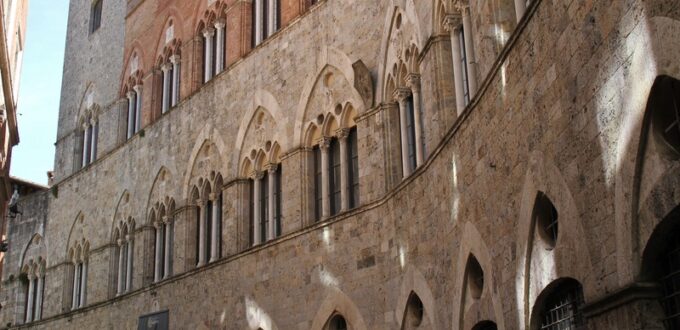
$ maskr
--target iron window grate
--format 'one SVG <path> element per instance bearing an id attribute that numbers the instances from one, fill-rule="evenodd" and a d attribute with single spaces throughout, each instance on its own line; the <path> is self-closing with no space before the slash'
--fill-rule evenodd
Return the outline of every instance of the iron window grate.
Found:
<path id="1" fill-rule="evenodd" d="M 584 301 L 582 291 L 580 285 L 571 285 L 555 293 L 547 302 L 540 329 L 545 330 L 561 330 L 582 329 L 584 324 L 581 309 Z"/>

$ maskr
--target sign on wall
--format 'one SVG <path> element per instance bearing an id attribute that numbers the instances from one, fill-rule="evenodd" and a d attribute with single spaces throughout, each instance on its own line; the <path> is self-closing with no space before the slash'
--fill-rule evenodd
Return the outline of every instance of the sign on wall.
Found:
<path id="1" fill-rule="evenodd" d="M 169 311 L 167 310 L 165 311 L 159 312 L 142 316 L 140 316 L 138 326 L 138 330 L 169 330 Z"/>

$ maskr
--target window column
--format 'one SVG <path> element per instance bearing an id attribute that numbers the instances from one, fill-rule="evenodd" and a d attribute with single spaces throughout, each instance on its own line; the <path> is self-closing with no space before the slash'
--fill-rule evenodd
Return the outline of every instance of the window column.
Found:
<path id="1" fill-rule="evenodd" d="M 278 168 L 278 164 L 270 164 L 267 169 L 268 173 L 268 201 L 268 222 L 267 235 L 269 240 L 276 238 L 276 199 L 276 177 Z"/>
<path id="2" fill-rule="evenodd" d="M 224 69 L 225 45 L 224 46 L 225 40 L 225 28 L 226 24 L 222 21 L 218 21 L 214 24 L 216 31 L 216 62 L 215 75 L 221 73 Z"/>
<path id="3" fill-rule="evenodd" d="M 71 309 L 73 310 L 77 309 L 78 305 L 79 290 L 80 276 L 79 271 L 80 273 L 80 264 L 76 261 L 74 261 L 73 264 L 74 269 L 73 278 L 72 302 L 72 306 Z"/>
<path id="4" fill-rule="evenodd" d="M 87 122 L 83 125 L 84 137 L 83 145 L 82 160 L 82 167 L 84 167 L 88 165 L 89 147 L 90 142 L 89 141 L 90 137 L 88 124 Z"/>
<path id="5" fill-rule="evenodd" d="M 322 138 L 319 144 L 319 146 L 321 153 L 322 191 L 322 218 L 328 218 L 330 215 L 330 182 L 329 163 L 330 139 Z"/>
<path id="6" fill-rule="evenodd" d="M 162 114 L 166 113 L 170 107 L 171 89 L 170 82 L 171 76 L 171 66 L 166 63 L 161 66 L 163 76 L 162 91 Z"/>
<path id="7" fill-rule="evenodd" d="M 35 275 L 29 273 L 28 276 L 29 283 L 28 286 L 28 296 L 26 308 L 26 318 L 25 323 L 30 323 L 33 319 L 33 307 L 34 303 L 33 299 L 35 287 L 34 282 Z"/>
<path id="8" fill-rule="evenodd" d="M 86 294 L 87 276 L 88 265 L 87 260 L 84 260 L 81 264 L 81 275 L 80 292 L 80 296 L 79 307 L 84 307 L 85 305 Z"/>
<path id="9" fill-rule="evenodd" d="M 444 21 L 444 28 L 449 32 L 450 36 L 452 52 L 454 76 L 454 84 L 455 90 L 457 111 L 459 115 L 464 111 L 466 104 L 465 104 L 463 84 L 463 69 L 461 61 L 461 51 L 459 33 L 460 17 L 453 15 L 447 15 Z"/>
<path id="10" fill-rule="evenodd" d="M 162 245 L 161 226 L 161 222 L 159 221 L 154 222 L 155 234 L 155 247 L 154 270 L 154 282 L 159 282 L 161 279 L 161 261 Z"/>
<path id="11" fill-rule="evenodd" d="M 408 90 L 403 88 L 399 88 L 394 91 L 394 98 L 398 101 L 399 107 L 400 129 L 401 146 L 402 160 L 403 178 L 407 177 L 411 174 L 413 169 L 411 168 L 409 159 L 408 134 L 407 118 L 406 99 L 410 94 Z"/>
<path id="12" fill-rule="evenodd" d="M 118 239 L 116 243 L 117 243 L 118 247 L 118 263 L 117 286 L 117 294 L 119 295 L 123 293 L 123 285 L 124 281 L 123 274 L 124 260 L 124 256 L 123 245 L 124 243 L 122 239 Z"/>
<path id="13" fill-rule="evenodd" d="M 255 172 L 253 176 L 254 186 L 254 192 L 253 197 L 254 201 L 253 214 L 254 212 L 252 227 L 253 225 L 253 232 L 254 236 L 253 245 L 257 245 L 263 242 L 263 238 L 261 236 L 261 231 L 260 227 L 261 219 L 261 212 L 260 197 L 262 189 L 262 180 L 264 176 L 264 172 Z"/>
<path id="14" fill-rule="evenodd" d="M 268 1 L 268 7 L 269 9 L 267 13 L 268 17 L 266 18 L 268 23 L 267 25 L 268 29 L 266 33 L 268 37 L 272 35 L 277 31 L 276 26 L 276 18 L 278 9 L 277 6 L 277 0 L 266 0 L 264 1 Z"/>
<path id="15" fill-rule="evenodd" d="M 128 103 L 128 117 L 127 138 L 129 139 L 134 135 L 135 131 L 135 114 L 136 100 L 136 96 L 134 91 L 130 91 L 127 93 Z"/>
<path id="16" fill-rule="evenodd" d="M 165 234 L 165 238 L 164 243 L 165 243 L 164 256 L 164 266 L 163 277 L 167 279 L 170 275 L 171 249 L 172 250 L 171 244 L 172 240 L 172 234 L 171 230 L 172 222 L 170 217 L 164 217 Z"/>
<path id="17" fill-rule="evenodd" d="M 133 251 L 133 235 L 129 233 L 126 237 L 126 251 L 127 255 L 126 260 L 127 265 L 126 266 L 126 280 L 125 291 L 127 292 L 131 290 L 132 278 Z"/>
<path id="18" fill-rule="evenodd" d="M 37 281 L 37 285 L 36 289 L 37 291 L 36 296 L 36 300 L 34 303 L 35 308 L 34 319 L 35 320 L 37 321 L 41 319 L 42 315 L 42 303 L 43 299 L 44 283 L 44 274 L 39 274 Z"/>
<path id="19" fill-rule="evenodd" d="M 140 130 L 141 126 L 141 121 L 142 99 L 142 86 L 137 84 L 134 88 L 136 95 L 135 116 L 135 122 L 134 132 L 133 134 L 138 132 Z"/>
<path id="20" fill-rule="evenodd" d="M 205 265 L 206 261 L 206 243 L 207 215 L 207 200 L 201 200 L 199 225 L 199 240 L 198 244 L 199 250 L 199 258 L 197 266 L 198 267 Z"/>
<path id="21" fill-rule="evenodd" d="M 218 259 L 218 249 L 219 245 L 218 243 L 219 235 L 219 216 L 221 209 L 219 202 L 220 202 L 218 193 L 213 193 L 210 197 L 212 204 L 211 229 L 210 259 L 209 262 L 212 263 Z M 220 187 L 216 187 L 216 190 L 222 188 Z"/>
<path id="22" fill-rule="evenodd" d="M 172 73 L 173 77 L 172 82 L 173 82 L 172 87 L 171 107 L 176 106 L 179 101 L 180 85 L 180 55 L 174 55 L 170 57 L 170 61 L 172 64 Z"/>
<path id="23" fill-rule="evenodd" d="M 255 32 L 254 30 L 255 36 L 255 46 L 259 45 L 262 42 L 263 38 L 262 39 L 263 33 L 262 29 L 263 25 L 263 15 L 262 11 L 263 7 L 263 3 L 262 2 L 267 0 L 253 0 L 255 3 L 255 16 L 254 14 L 255 22 Z"/>
<path id="24" fill-rule="evenodd" d="M 467 60 L 467 64 L 468 82 L 470 97 L 472 99 L 476 93 L 477 89 L 476 72 L 476 59 L 474 48 L 470 14 L 468 5 L 461 5 L 459 8 L 462 17 L 463 23 L 463 28 L 465 45 Z"/>
<path id="25" fill-rule="evenodd" d="M 417 167 L 421 166 L 424 161 L 424 139 L 422 131 L 421 104 L 421 84 L 420 75 L 412 73 L 407 76 L 407 82 L 410 86 L 413 97 L 413 111 L 414 115 L 415 137 L 416 142 L 415 146 Z"/>
<path id="26" fill-rule="evenodd" d="M 204 40 L 204 46 L 205 50 L 204 59 L 204 64 L 205 72 L 204 83 L 206 83 L 212 79 L 213 75 L 213 57 L 212 59 L 213 53 L 213 37 L 215 33 L 215 29 L 210 28 L 203 30 Z"/>

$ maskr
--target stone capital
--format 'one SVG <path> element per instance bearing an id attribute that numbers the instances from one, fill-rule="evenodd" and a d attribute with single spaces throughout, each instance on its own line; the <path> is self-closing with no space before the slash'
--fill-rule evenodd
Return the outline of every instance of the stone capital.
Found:
<path id="1" fill-rule="evenodd" d="M 168 224 L 170 221 L 170 217 L 166 216 L 164 216 L 163 218 L 162 216 L 162 221 L 164 224 Z"/>
<path id="2" fill-rule="evenodd" d="M 468 13 L 469 5 L 468 0 L 454 0 L 452 8 L 463 16 L 468 15 Z"/>
<path id="3" fill-rule="evenodd" d="M 171 55 L 169 59 L 172 64 L 179 64 L 181 58 L 179 54 Z"/>
<path id="4" fill-rule="evenodd" d="M 407 98 L 411 95 L 411 91 L 407 88 L 398 88 L 394 90 L 393 95 L 394 99 L 400 102 L 404 101 Z"/>
<path id="5" fill-rule="evenodd" d="M 210 27 L 208 28 L 207 28 L 202 31 L 203 35 L 205 38 L 209 38 L 213 37 L 215 33 L 215 29 Z"/>
<path id="6" fill-rule="evenodd" d="M 128 91 L 128 93 L 126 95 L 129 100 L 130 100 L 134 97 L 135 97 L 136 94 L 133 87 L 133 90 Z"/>
<path id="7" fill-rule="evenodd" d="M 225 28 L 226 24 L 224 20 L 220 19 L 220 20 L 215 21 L 214 25 L 217 30 Z"/>
<path id="8" fill-rule="evenodd" d="M 274 163 L 271 163 L 266 166 L 266 169 L 269 174 L 275 174 L 278 169 L 279 165 Z"/>
<path id="9" fill-rule="evenodd" d="M 330 147 L 331 141 L 331 139 L 326 137 L 322 137 L 318 142 L 319 147 L 322 152 L 327 152 Z"/>
<path id="10" fill-rule="evenodd" d="M 153 225 L 156 229 L 160 229 L 160 228 L 162 224 L 162 222 L 160 221 L 154 221 Z"/>
<path id="11" fill-rule="evenodd" d="M 134 86 L 133 89 L 137 94 L 141 93 L 142 85 L 138 84 Z"/>
<path id="12" fill-rule="evenodd" d="M 421 78 L 420 74 L 415 73 L 411 73 L 407 75 L 406 80 L 407 83 L 413 92 L 420 92 L 421 84 Z"/>
<path id="13" fill-rule="evenodd" d="M 160 68 L 163 73 L 165 73 L 172 69 L 172 65 L 169 63 L 166 63 L 162 64 Z"/>
<path id="14" fill-rule="evenodd" d="M 262 171 L 253 171 L 250 176 L 250 178 L 256 181 L 259 180 L 263 179 L 264 175 L 264 172 Z"/>
<path id="15" fill-rule="evenodd" d="M 127 234 L 125 238 L 126 238 L 126 241 L 131 242 L 133 240 L 134 236 L 130 234 Z"/>
<path id="16" fill-rule="evenodd" d="M 457 14 L 450 14 L 445 16 L 442 22 L 442 24 L 444 28 L 447 32 L 454 32 L 462 23 L 462 19 L 461 15 Z"/>
<path id="17" fill-rule="evenodd" d="M 349 135 L 350 131 L 350 129 L 346 128 L 341 128 L 336 131 L 336 135 L 339 140 L 343 141 L 347 139 Z"/>
<path id="18" fill-rule="evenodd" d="M 122 246 L 123 242 L 123 239 L 120 238 L 116 240 L 116 243 L 119 247 Z"/>

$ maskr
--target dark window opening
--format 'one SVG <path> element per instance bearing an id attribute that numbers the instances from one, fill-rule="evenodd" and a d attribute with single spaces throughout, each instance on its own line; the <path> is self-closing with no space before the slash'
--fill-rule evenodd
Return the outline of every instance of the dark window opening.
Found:
<path id="1" fill-rule="evenodd" d="M 322 168 L 321 151 L 318 145 L 313 148 L 314 186 L 314 220 L 319 221 L 322 217 L 323 198 L 322 185 Z"/>
<path id="2" fill-rule="evenodd" d="M 330 163 L 330 171 L 329 175 L 330 181 L 330 195 L 331 216 L 338 214 L 341 209 L 341 193 L 342 189 L 341 178 L 341 161 L 339 140 L 336 138 L 332 138 L 330 145 L 329 153 Z"/>
<path id="3" fill-rule="evenodd" d="M 267 241 L 267 227 L 269 223 L 269 207 L 268 203 L 269 197 L 269 191 L 268 187 L 269 181 L 269 175 L 266 171 L 261 181 L 260 198 L 260 234 L 261 242 Z"/>
<path id="4" fill-rule="evenodd" d="M 406 124 L 407 132 L 408 154 L 408 161 L 410 165 L 411 169 L 416 169 L 417 165 L 416 156 L 416 145 L 415 130 L 414 107 L 414 100 L 411 94 L 406 100 L 406 116 L 407 126 Z"/>
<path id="5" fill-rule="evenodd" d="M 663 289 L 663 296 L 661 302 L 666 316 L 663 322 L 667 329 L 680 329 L 680 240 L 673 239 L 662 254 L 660 267 L 662 272 L 661 278 L 661 282 Z M 677 238 L 678 233 L 676 229 L 676 235 L 672 236 Z"/>
<path id="6" fill-rule="evenodd" d="M 93 4 L 92 8 L 91 17 L 91 28 L 90 32 L 93 33 L 99 29 L 101 27 L 102 19 L 103 4 L 103 0 L 98 0 Z"/>
<path id="7" fill-rule="evenodd" d="M 348 138 L 349 146 L 348 150 L 349 150 L 348 156 L 349 160 L 349 189 L 350 187 L 349 196 L 350 196 L 349 205 L 350 208 L 355 208 L 359 206 L 359 173 L 358 150 L 358 143 L 357 128 L 353 127 L 350 131 Z"/>
<path id="8" fill-rule="evenodd" d="M 275 237 L 279 237 L 282 233 L 281 215 L 282 211 L 281 209 L 282 187 L 281 183 L 282 173 L 282 168 L 280 163 L 278 169 L 274 178 L 275 180 L 275 193 L 274 200 L 275 208 L 274 212 L 275 224 L 275 234 L 274 232 Z"/>
<path id="9" fill-rule="evenodd" d="M 544 305 L 544 310 L 541 314 L 541 330 L 569 330 L 584 329 L 585 324 L 581 309 L 584 303 L 582 288 L 578 282 L 574 281 L 568 281 L 557 288 L 547 298 Z"/>
<path id="10" fill-rule="evenodd" d="M 550 249 L 554 248 L 557 242 L 559 231 L 559 215 L 557 209 L 549 198 L 544 193 L 540 192 L 537 195 L 534 208 L 534 213 L 535 221 L 539 235 L 546 243 Z"/>

